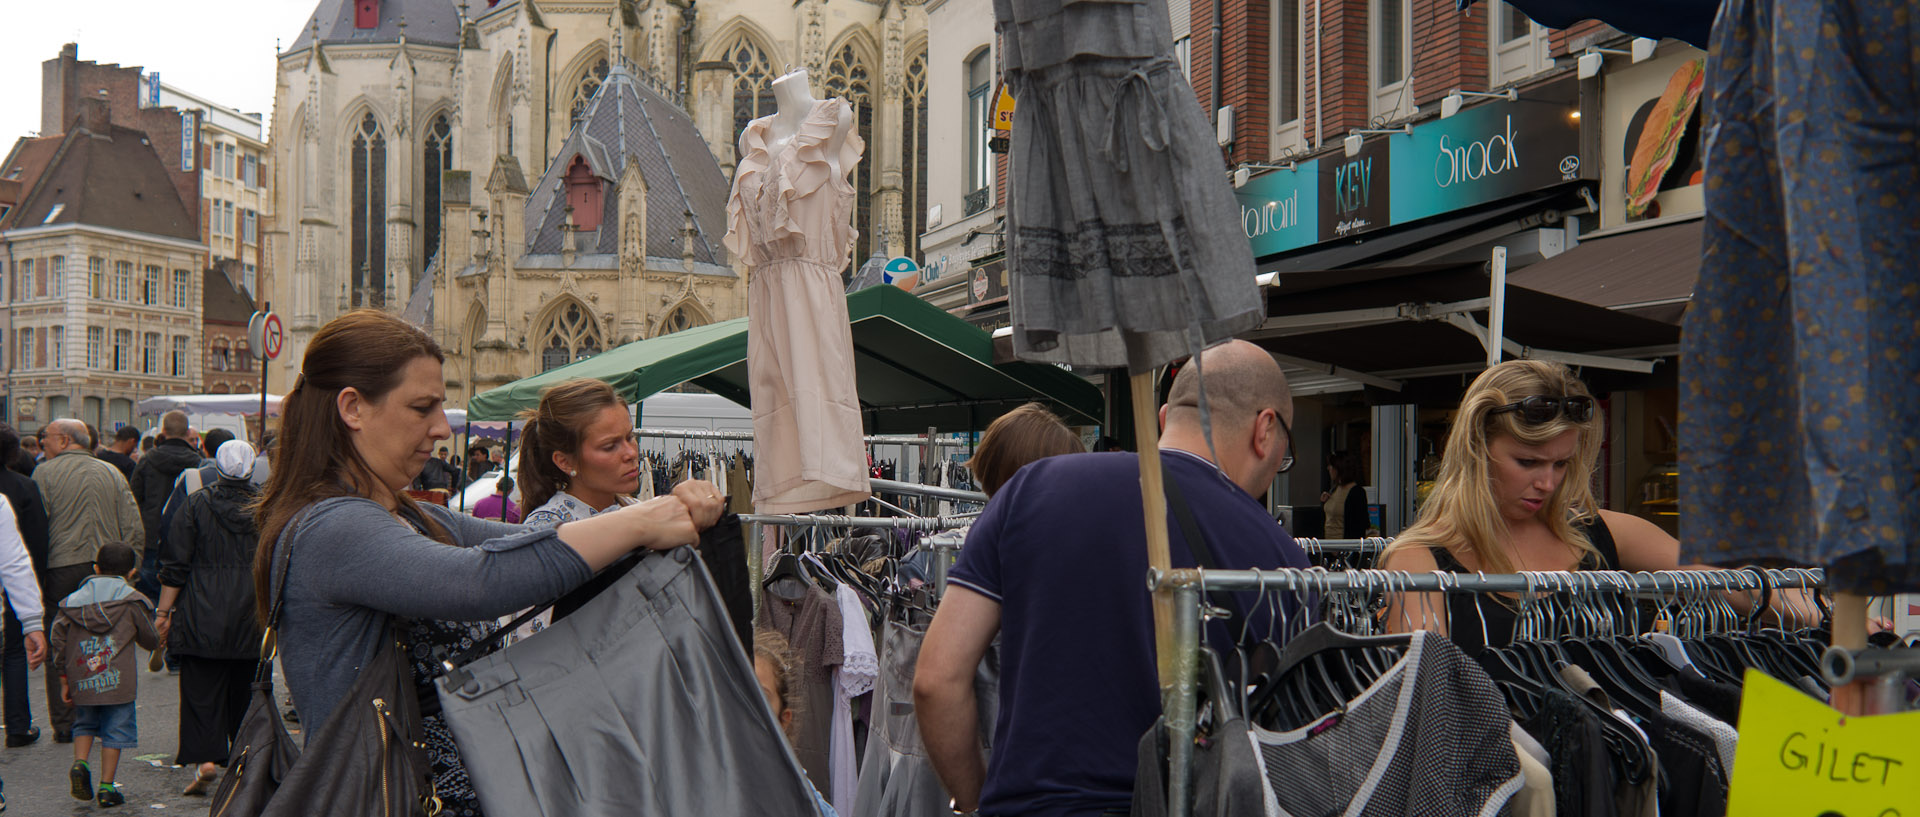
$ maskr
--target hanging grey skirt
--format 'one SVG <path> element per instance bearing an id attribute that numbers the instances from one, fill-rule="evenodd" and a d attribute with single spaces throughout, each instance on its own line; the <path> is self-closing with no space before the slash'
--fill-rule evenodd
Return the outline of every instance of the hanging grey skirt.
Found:
<path id="1" fill-rule="evenodd" d="M 442 680 L 438 698 L 486 814 L 559 817 L 667 815 L 816 817 L 817 813 L 798 765 L 772 715 L 715 588 L 691 546 L 643 558 L 630 573 L 575 612 L 537 634 L 461 668 L 471 679 Z"/>
<path id="2" fill-rule="evenodd" d="M 1218 146 L 1188 83 L 1171 57 L 1145 59 L 1084 58 L 1039 69 L 1008 72 L 1007 80 L 1017 103 L 1012 131 L 1007 215 L 1015 353 L 1022 359 L 1143 371 L 1260 325 L 1264 317 L 1250 249 Z"/>

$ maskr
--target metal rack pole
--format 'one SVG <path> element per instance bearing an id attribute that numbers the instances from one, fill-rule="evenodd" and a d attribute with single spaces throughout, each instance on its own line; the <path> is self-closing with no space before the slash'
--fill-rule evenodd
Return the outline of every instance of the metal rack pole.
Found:
<path id="1" fill-rule="evenodd" d="M 960 501 L 983 503 L 987 501 L 986 495 L 982 493 L 957 489 L 880 479 L 870 479 L 870 484 L 875 491 L 898 494 L 930 497 Z"/>
<path id="2" fill-rule="evenodd" d="M 830 526 L 860 528 L 935 531 L 951 530 L 971 525 L 975 520 L 971 517 L 950 516 L 946 517 L 857 517 L 822 515 L 798 515 L 744 514 L 739 517 L 742 522 L 761 525 L 812 526 Z"/>

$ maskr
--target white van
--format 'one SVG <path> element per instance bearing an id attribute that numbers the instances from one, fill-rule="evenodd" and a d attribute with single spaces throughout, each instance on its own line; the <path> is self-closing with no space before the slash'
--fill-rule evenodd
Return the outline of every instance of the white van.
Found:
<path id="1" fill-rule="evenodd" d="M 731 431 L 752 433 L 752 414 L 750 409 L 718 395 L 701 393 L 659 393 L 643 399 L 636 412 L 635 427 L 649 429 Z M 493 494 L 502 470 L 493 469 L 474 480 L 460 495 L 450 499 L 449 506 L 469 513 L 479 500 Z M 518 447 L 508 453 L 506 467 L 510 473 L 518 473 Z M 518 485 L 509 496 L 518 505 L 522 502 Z M 750 441 L 734 444 L 741 450 L 752 450 Z M 647 440 L 641 439 L 642 449 L 650 447 Z M 522 507 L 523 513 L 533 510 Z M 652 447 L 657 448 L 660 442 L 656 441 Z"/>

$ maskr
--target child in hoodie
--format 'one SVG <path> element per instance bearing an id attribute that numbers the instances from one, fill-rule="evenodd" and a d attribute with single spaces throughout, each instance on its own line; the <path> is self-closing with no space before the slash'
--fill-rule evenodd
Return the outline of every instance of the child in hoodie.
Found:
<path id="1" fill-rule="evenodd" d="M 152 602 L 128 583 L 138 564 L 134 551 L 123 543 L 103 544 L 94 560 L 95 574 L 63 600 L 50 632 L 50 645 L 61 677 L 63 696 L 74 708 L 74 764 L 69 774 L 75 799 L 95 799 L 88 760 L 95 737 L 102 743 L 101 772 L 97 801 L 103 807 L 122 805 L 126 800 L 114 780 L 121 751 L 137 746 L 136 685 L 138 675 L 136 645 L 151 650 L 159 645 Z"/>

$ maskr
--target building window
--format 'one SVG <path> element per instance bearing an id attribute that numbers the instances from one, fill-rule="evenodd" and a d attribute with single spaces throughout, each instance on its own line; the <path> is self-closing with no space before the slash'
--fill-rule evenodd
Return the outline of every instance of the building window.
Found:
<path id="1" fill-rule="evenodd" d="M 355 22 L 355 29 L 377 29 L 380 24 L 380 12 L 378 0 L 355 0 L 354 4 Z"/>
<path id="2" fill-rule="evenodd" d="M 87 329 L 86 364 L 88 369 L 100 369 L 105 343 L 105 328 L 90 325 Z"/>
<path id="3" fill-rule="evenodd" d="M 17 300 L 24 300 L 35 297 L 44 297 L 46 293 L 44 280 L 35 274 L 35 259 L 26 258 L 21 260 L 17 263 L 19 291 Z"/>
<path id="4" fill-rule="evenodd" d="M 1413 109 L 1410 27 L 1410 0 L 1371 0 L 1371 58 L 1373 98 L 1372 115 L 1379 118 L 1395 119 L 1410 114 Z"/>
<path id="5" fill-rule="evenodd" d="M 1546 28 L 1535 24 L 1522 10 L 1510 3 L 1497 1 L 1488 3 L 1491 22 L 1489 28 L 1491 54 L 1489 83 L 1493 88 L 1520 82 L 1551 67 L 1549 32 Z"/>
<path id="6" fill-rule="evenodd" d="M 108 296 L 110 300 L 127 301 L 131 300 L 131 286 L 133 266 L 132 262 L 124 261 L 116 261 L 113 278 L 111 280 Z"/>
<path id="7" fill-rule="evenodd" d="M 90 424 L 96 428 L 103 428 L 102 420 L 104 402 L 101 398 L 93 396 L 82 397 L 82 414 L 80 419 Z"/>
<path id="8" fill-rule="evenodd" d="M 142 283 L 142 294 L 141 303 L 153 306 L 161 305 L 162 279 L 162 268 L 156 265 L 146 265 Z"/>
<path id="9" fill-rule="evenodd" d="M 228 371 L 231 364 L 231 350 L 228 341 L 222 337 L 214 340 L 209 359 L 209 369 L 213 371 Z"/>
<path id="10" fill-rule="evenodd" d="M 54 326 L 49 329 L 48 344 L 49 348 L 48 355 L 50 365 L 57 370 L 65 367 L 64 350 L 64 326 Z"/>
<path id="11" fill-rule="evenodd" d="M 691 305 L 684 304 L 674 309 L 662 323 L 660 333 L 668 334 L 685 330 L 701 325 L 702 321 L 700 315 Z"/>
<path id="12" fill-rule="evenodd" d="M 224 236 L 223 224 L 220 217 L 221 213 L 221 205 L 218 199 L 208 199 L 208 233 L 215 237 Z"/>
<path id="13" fill-rule="evenodd" d="M 424 146 L 424 227 L 423 236 L 429 261 L 438 255 L 441 247 L 441 210 L 443 174 L 452 167 L 453 148 L 451 131 L 447 117 L 441 114 L 435 118 L 427 130 Z"/>
<path id="14" fill-rule="evenodd" d="M 106 268 L 105 259 L 98 257 L 89 257 L 88 262 L 88 297 L 94 299 L 101 299 L 105 297 L 106 291 Z"/>
<path id="15" fill-rule="evenodd" d="M 178 335 L 173 338 L 169 373 L 176 377 L 184 377 L 188 375 L 189 345 L 190 337 L 182 335 Z"/>
<path id="16" fill-rule="evenodd" d="M 1303 104 L 1305 64 L 1302 45 L 1304 33 L 1303 0 L 1276 0 L 1272 58 L 1273 82 L 1272 102 L 1275 137 L 1271 143 L 1275 149 L 1305 147 Z"/>
<path id="17" fill-rule="evenodd" d="M 249 263 L 243 265 L 243 285 L 250 297 L 254 296 L 258 292 L 257 287 L 257 268 L 255 264 Z"/>
<path id="18" fill-rule="evenodd" d="M 601 180 L 596 176 L 582 155 L 577 154 L 570 163 L 564 178 L 567 200 L 576 229 L 581 230 L 597 230 L 602 220 L 603 204 Z"/>
<path id="19" fill-rule="evenodd" d="M 874 96 L 871 90 L 868 71 L 851 43 L 842 46 L 826 66 L 827 78 L 824 88 L 829 96 L 840 96 L 852 107 L 856 131 L 863 143 L 871 145 L 874 114 Z M 855 224 L 857 235 L 849 272 L 858 269 L 874 251 L 873 186 L 873 150 L 864 151 L 850 179 L 855 191 Z"/>
<path id="20" fill-rule="evenodd" d="M 926 230 L 928 157 L 927 138 L 928 100 L 927 93 L 927 53 L 924 48 L 907 62 L 902 111 L 904 120 L 901 132 L 903 183 L 902 200 L 905 204 L 903 222 L 905 254 L 910 258 L 919 258 L 921 234 Z"/>
<path id="21" fill-rule="evenodd" d="M 243 230 L 242 235 L 244 243 L 249 245 L 258 244 L 258 220 L 256 211 L 248 209 L 242 212 L 242 218 Z M 431 212 L 437 213 L 437 209 Z"/>
<path id="22" fill-rule="evenodd" d="M 578 302 L 571 302 L 557 308 L 539 335 L 541 339 L 535 348 L 541 349 L 541 364 L 543 372 L 577 360 L 583 360 L 599 353 L 603 348 L 597 324 Z"/>
<path id="23" fill-rule="evenodd" d="M 257 156 L 249 154 L 244 157 L 242 168 L 242 182 L 249 187 L 259 187 L 259 162 Z"/>
<path id="24" fill-rule="evenodd" d="M 227 231 L 227 235 L 231 237 L 237 233 L 236 224 L 237 224 L 235 204 L 231 202 L 223 202 L 222 219 Z"/>
<path id="25" fill-rule="evenodd" d="M 777 109 L 770 84 L 775 77 L 765 52 L 743 33 L 727 51 L 727 59 L 734 68 L 733 99 L 734 138 L 728 141 L 733 143 L 752 120 L 771 114 Z"/>
<path id="26" fill-rule="evenodd" d="M 571 105 L 571 117 L 573 121 L 578 121 L 584 116 L 593 97 L 609 73 L 609 60 L 602 58 L 585 70 L 576 86 Z"/>
<path id="27" fill-rule="evenodd" d="M 173 306 L 180 308 L 191 308 L 191 276 L 188 270 L 175 270 L 173 285 Z"/>
<path id="28" fill-rule="evenodd" d="M 384 303 L 385 251 L 386 171 L 385 140 L 379 125 L 370 112 L 364 116 L 354 136 L 352 151 L 351 300 L 353 306 L 380 306 Z"/>
<path id="29" fill-rule="evenodd" d="M 35 327 L 20 327 L 16 332 L 16 338 L 19 344 L 17 359 L 18 368 L 25 369 L 36 368 L 35 346 L 36 332 Z"/>
<path id="30" fill-rule="evenodd" d="M 132 330 L 119 329 L 114 331 L 113 360 L 113 370 L 121 372 L 129 371 L 132 363 Z"/>
<path id="31" fill-rule="evenodd" d="M 160 360 L 161 346 L 161 334 L 149 332 L 143 335 L 143 351 L 141 372 L 145 374 L 158 374 L 161 370 Z"/>
<path id="32" fill-rule="evenodd" d="M 49 260 L 47 275 L 47 289 L 50 297 L 59 298 L 64 297 L 64 285 L 66 273 L 65 256 L 52 256 Z"/>
<path id="33" fill-rule="evenodd" d="M 966 121 L 967 125 L 966 169 L 964 174 L 965 192 L 962 216 L 971 216 L 986 209 L 991 200 L 990 191 L 993 179 L 993 165 L 988 148 L 993 100 L 991 90 L 991 50 L 983 48 L 967 62 L 966 77 L 968 92 Z"/>

